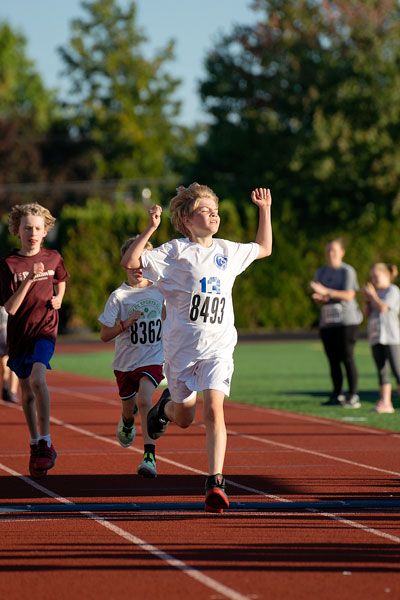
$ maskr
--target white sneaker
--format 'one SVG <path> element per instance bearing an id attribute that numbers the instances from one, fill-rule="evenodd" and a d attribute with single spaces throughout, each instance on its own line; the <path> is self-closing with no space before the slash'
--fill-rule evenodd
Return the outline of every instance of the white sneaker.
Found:
<path id="1" fill-rule="evenodd" d="M 156 478 L 157 476 L 156 461 L 153 452 L 145 452 L 143 460 L 138 466 L 137 473 L 142 476 L 148 478 Z"/>
<path id="2" fill-rule="evenodd" d="M 344 409 L 345 408 L 354 409 L 358 409 L 362 406 L 361 405 L 360 399 L 358 394 L 354 394 L 350 396 L 349 396 L 343 404 Z"/>
<path id="3" fill-rule="evenodd" d="M 129 447 L 132 443 L 135 438 L 136 434 L 136 429 L 134 423 L 130 426 L 125 425 L 124 421 L 122 416 L 121 416 L 117 426 L 116 435 L 120 445 L 125 448 Z"/>

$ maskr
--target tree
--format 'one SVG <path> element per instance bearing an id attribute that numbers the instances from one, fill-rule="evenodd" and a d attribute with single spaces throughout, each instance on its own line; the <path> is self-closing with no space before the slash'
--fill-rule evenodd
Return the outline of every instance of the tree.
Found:
<path id="1" fill-rule="evenodd" d="M 24 36 L 16 32 L 6 23 L 2 22 L 0 26 L 0 185 L 5 184 L 12 185 L 22 182 L 41 181 L 44 177 L 40 145 L 52 119 L 55 109 L 54 94 L 46 89 L 32 61 L 26 55 L 26 40 Z M 5 208 L 13 202 L 21 200 L 20 195 L 8 186 L 6 192 L 0 188 L 0 207 Z"/>
<path id="2" fill-rule="evenodd" d="M 206 142 L 198 147 L 198 158 L 193 170 L 217 189 L 219 194 L 240 200 L 254 185 L 269 184 L 279 199 L 276 208 L 282 223 L 293 232 L 300 226 L 309 230 L 328 231 L 344 221 L 367 225 L 382 217 L 388 218 L 400 209 L 400 101 L 400 8 L 397 0 L 318 1 L 314 0 L 258 0 L 255 4 L 258 16 L 257 26 L 237 26 L 229 36 L 222 37 L 206 60 L 206 76 L 200 87 L 203 102 L 212 119 Z"/>
<path id="3" fill-rule="evenodd" d="M 116 0 L 88 0 L 81 3 L 86 15 L 72 22 L 72 34 L 68 46 L 60 49 L 65 66 L 65 72 L 71 79 L 70 99 L 66 104 L 74 133 L 81 139 L 89 141 L 95 151 L 96 173 L 98 177 L 114 179 L 144 177 L 163 177 L 170 173 L 171 161 L 180 138 L 180 132 L 174 120 L 179 111 L 179 104 L 173 96 L 179 82 L 166 72 L 164 65 L 173 58 L 173 42 L 162 49 L 151 59 L 145 58 L 142 48 L 146 38 L 136 25 L 136 4 L 130 0 L 122 8 Z"/>

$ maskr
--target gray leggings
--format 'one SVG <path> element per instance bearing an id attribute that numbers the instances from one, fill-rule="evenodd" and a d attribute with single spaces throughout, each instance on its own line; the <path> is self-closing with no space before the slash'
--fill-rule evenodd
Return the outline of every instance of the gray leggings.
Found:
<path id="1" fill-rule="evenodd" d="M 393 374 L 398 384 L 400 384 L 400 345 L 390 345 L 374 344 L 372 348 L 373 357 L 375 361 L 378 371 L 379 384 L 381 385 L 390 383 L 389 363 Z"/>

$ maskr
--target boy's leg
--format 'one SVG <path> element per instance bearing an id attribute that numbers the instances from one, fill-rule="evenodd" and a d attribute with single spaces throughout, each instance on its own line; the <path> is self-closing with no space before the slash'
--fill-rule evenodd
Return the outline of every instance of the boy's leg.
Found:
<path id="1" fill-rule="evenodd" d="M 37 423 L 37 418 L 35 398 L 31 387 L 29 378 L 24 379 L 20 379 L 21 391 L 22 403 L 22 407 L 24 412 L 26 423 L 27 423 L 31 439 L 32 440 L 38 440 L 39 435 Z"/>
<path id="2" fill-rule="evenodd" d="M 50 431 L 50 397 L 46 380 L 46 373 L 47 369 L 46 365 L 41 362 L 35 362 L 32 367 L 30 378 L 30 383 L 36 399 L 36 407 L 39 433 L 38 450 L 38 454 L 35 464 L 35 468 L 42 476 L 46 475 L 48 470 L 54 467 L 57 453 L 51 442 Z"/>
<path id="3" fill-rule="evenodd" d="M 122 413 L 117 426 L 116 435 L 117 439 L 122 447 L 126 448 L 130 447 L 136 436 L 136 428 L 134 422 L 134 417 L 136 405 L 136 393 L 128 398 L 121 398 L 122 406 Z"/>
<path id="4" fill-rule="evenodd" d="M 182 428 L 187 428 L 193 422 L 195 414 L 196 404 L 196 394 L 192 393 L 189 398 L 182 403 L 177 403 L 172 400 L 168 402 L 165 406 L 164 411 L 169 421 L 170 421 Z"/>
<path id="5" fill-rule="evenodd" d="M 143 459 L 138 466 L 137 471 L 138 474 L 144 477 L 153 478 L 157 477 L 156 459 L 155 452 L 155 441 L 149 437 L 147 427 L 147 416 L 152 406 L 152 398 L 155 388 L 155 383 L 146 376 L 143 376 L 140 380 L 139 389 L 137 395 L 137 404 L 140 415 L 144 448 L 144 454 Z"/>
<path id="6" fill-rule="evenodd" d="M 33 364 L 30 379 L 29 377 L 32 390 L 36 399 L 36 405 L 39 433 L 40 437 L 45 437 L 50 435 L 50 397 L 46 380 L 46 366 L 42 363 L 38 362 Z"/>
<path id="7" fill-rule="evenodd" d="M 155 385 L 148 377 L 144 376 L 140 380 L 139 388 L 136 399 L 137 404 L 139 412 L 141 419 L 141 423 L 143 440 L 144 444 L 153 444 L 155 440 L 152 440 L 148 434 L 147 425 L 147 416 L 149 411 L 152 407 L 152 397 L 155 389 Z"/>
<path id="8" fill-rule="evenodd" d="M 208 461 L 208 469 L 209 475 L 214 475 L 223 472 L 223 468 L 226 449 L 227 439 L 226 429 L 224 417 L 224 409 L 223 405 L 225 396 L 222 391 L 212 390 L 203 390 L 203 399 L 204 405 L 203 409 L 204 415 L 204 422 L 206 430 L 206 442 Z"/>
<path id="9" fill-rule="evenodd" d="M 20 379 L 22 404 L 23 409 L 30 435 L 30 450 L 29 469 L 30 475 L 34 478 L 41 478 L 45 476 L 47 471 L 38 468 L 37 461 L 39 454 L 39 448 L 38 444 L 39 438 L 39 434 L 37 424 L 36 404 L 34 395 L 31 387 L 29 378 Z"/>
<path id="10" fill-rule="evenodd" d="M 116 432 L 116 437 L 121 447 L 125 448 L 130 447 L 136 436 L 136 430 L 134 420 L 136 405 L 137 382 L 133 377 L 133 372 L 125 372 L 114 370 L 115 375 L 122 407 L 121 413 L 122 413 L 118 422 Z"/>
<path id="11" fill-rule="evenodd" d="M 18 379 L 17 375 L 7 366 L 8 356 L 3 354 L 0 359 L 0 367 L 2 386 L 2 400 L 10 402 L 17 402 Z"/>
<path id="12" fill-rule="evenodd" d="M 203 402 L 204 422 L 206 430 L 206 442 L 208 461 L 208 469 L 209 475 L 206 481 L 206 487 L 205 510 L 212 512 L 220 512 L 229 507 L 229 501 L 225 491 L 225 481 L 223 475 L 223 468 L 225 456 L 227 439 L 223 404 L 225 396 L 224 392 L 213 389 L 203 390 Z"/>
<path id="13" fill-rule="evenodd" d="M 136 396 L 135 394 L 130 397 L 131 398 L 125 399 L 121 399 L 122 403 L 122 415 L 125 421 L 132 421 L 134 418 L 134 412 L 136 404 Z"/>
<path id="14" fill-rule="evenodd" d="M 173 422 L 182 428 L 187 428 L 192 422 L 195 416 L 196 400 L 196 392 L 191 392 L 187 398 L 181 403 L 174 402 L 170 395 L 169 389 L 167 387 L 162 394 L 159 400 L 156 404 L 149 412 L 147 418 L 147 427 L 150 438 L 154 440 L 159 438 L 165 431 L 169 421 Z"/>

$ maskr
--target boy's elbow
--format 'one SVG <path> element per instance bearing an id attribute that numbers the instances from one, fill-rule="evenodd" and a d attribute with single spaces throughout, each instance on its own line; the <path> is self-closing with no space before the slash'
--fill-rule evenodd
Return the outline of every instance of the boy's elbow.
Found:
<path id="1" fill-rule="evenodd" d="M 258 254 L 258 259 L 266 258 L 272 255 L 272 247 L 260 247 L 259 256 Z"/>
<path id="2" fill-rule="evenodd" d="M 120 264 L 123 268 L 132 269 L 139 268 L 140 266 L 140 261 L 139 263 L 133 259 L 128 257 L 122 257 Z"/>
<path id="3" fill-rule="evenodd" d="M 4 308 L 9 316 L 14 316 L 16 312 L 16 310 L 11 307 L 7 306 L 5 303 Z"/>
<path id="4" fill-rule="evenodd" d="M 100 331 L 100 340 L 103 342 L 108 342 L 109 340 L 109 338 L 108 333 L 106 329 L 102 327 Z"/>

